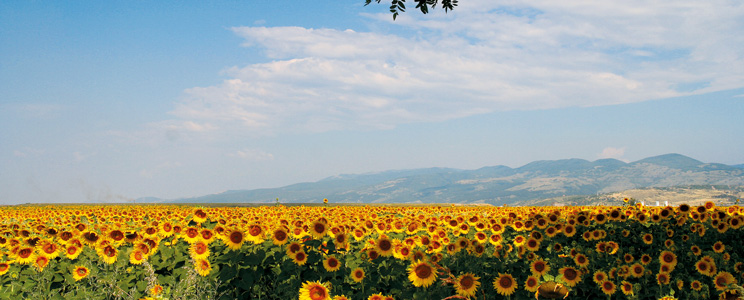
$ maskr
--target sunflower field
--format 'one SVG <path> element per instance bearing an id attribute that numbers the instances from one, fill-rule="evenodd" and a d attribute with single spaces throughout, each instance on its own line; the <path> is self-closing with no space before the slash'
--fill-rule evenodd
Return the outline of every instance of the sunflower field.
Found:
<path id="1" fill-rule="evenodd" d="M 291 299 L 310 300 L 333 299 L 663 299 L 740 299 L 744 292 L 738 284 L 744 280 L 744 208 L 737 206 L 716 206 L 712 201 L 699 206 L 649 207 L 631 203 L 615 206 L 527 207 L 443 206 L 350 206 L 326 204 L 315 206 L 210 207 L 179 205 L 108 205 L 0 206 L 0 299 Z"/>

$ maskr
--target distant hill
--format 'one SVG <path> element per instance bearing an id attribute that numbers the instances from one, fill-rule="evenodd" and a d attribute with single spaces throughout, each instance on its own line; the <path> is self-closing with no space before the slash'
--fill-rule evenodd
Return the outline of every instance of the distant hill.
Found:
<path id="1" fill-rule="evenodd" d="M 712 185 L 691 185 L 687 186 L 661 187 L 652 187 L 640 188 L 602 194 L 584 195 L 573 195 L 516 202 L 512 205 L 530 206 L 561 205 L 617 205 L 621 204 L 623 198 L 631 198 L 646 205 L 654 206 L 658 205 L 663 206 L 668 205 L 677 206 L 683 203 L 690 205 L 702 205 L 709 200 L 719 205 L 729 205 L 734 204 L 737 199 L 744 199 L 744 186 Z"/>
<path id="2" fill-rule="evenodd" d="M 441 168 L 390 171 L 366 174 L 347 174 L 330 177 L 311 183 L 300 183 L 278 188 L 247 190 L 236 190 L 205 196 L 172 200 L 138 199 L 137 202 L 236 203 L 269 203 L 278 198 L 285 203 L 317 203 L 326 198 L 335 203 L 483 203 L 497 205 L 575 195 L 594 195 L 643 188 L 700 185 L 715 185 L 744 186 L 744 167 L 702 162 L 680 154 L 666 154 L 628 163 L 613 159 L 602 159 L 594 161 L 579 159 L 547 160 L 532 162 L 518 168 L 503 166 L 493 166 L 472 170 Z"/>

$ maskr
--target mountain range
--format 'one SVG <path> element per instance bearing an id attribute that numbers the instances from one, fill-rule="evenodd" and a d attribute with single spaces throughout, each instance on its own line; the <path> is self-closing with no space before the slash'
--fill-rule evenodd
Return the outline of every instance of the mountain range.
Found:
<path id="1" fill-rule="evenodd" d="M 141 198 L 135 202 L 222 203 L 273 203 L 277 197 L 281 203 L 319 203 L 325 198 L 334 203 L 478 203 L 497 205 L 571 195 L 590 195 L 649 187 L 666 187 L 690 185 L 717 185 L 744 186 L 744 165 L 728 165 L 716 163 L 705 163 L 680 154 L 665 154 L 628 163 L 614 159 L 601 159 L 594 161 L 579 159 L 545 160 L 532 162 L 517 168 L 500 165 L 471 170 L 444 168 L 432 168 L 388 171 L 368 174 L 348 174 L 329 177 L 316 182 L 300 183 L 277 188 L 246 190 L 234 190 L 199 197 L 175 199 Z"/>

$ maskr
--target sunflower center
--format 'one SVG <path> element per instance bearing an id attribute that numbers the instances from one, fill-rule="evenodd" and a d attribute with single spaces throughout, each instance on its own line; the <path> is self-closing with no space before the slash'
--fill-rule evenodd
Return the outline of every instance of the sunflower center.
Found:
<path id="1" fill-rule="evenodd" d="M 461 279 L 460 284 L 463 289 L 469 289 L 473 286 L 474 282 L 474 280 L 472 277 L 468 276 L 465 276 Z"/>
<path id="2" fill-rule="evenodd" d="M 541 262 L 537 262 L 534 267 L 537 272 L 541 272 L 545 269 L 545 265 Z"/>
<path id="3" fill-rule="evenodd" d="M 53 244 L 49 244 L 45 246 L 43 250 L 44 250 L 45 253 L 50 254 L 54 253 L 56 250 L 56 246 Z"/>
<path id="4" fill-rule="evenodd" d="M 305 258 L 305 254 L 302 252 L 298 252 L 295 257 L 297 261 L 303 261 Z"/>
<path id="5" fill-rule="evenodd" d="M 664 257 L 664 261 L 667 263 L 672 263 L 674 259 L 672 256 L 673 255 L 665 255 Z"/>
<path id="6" fill-rule="evenodd" d="M 104 254 L 109 257 L 112 257 L 116 256 L 116 252 L 111 246 L 107 246 L 104 250 Z"/>
<path id="7" fill-rule="evenodd" d="M 392 246 L 391 242 L 388 240 L 383 240 L 379 242 L 379 247 L 381 250 L 386 251 L 390 250 Z"/>
<path id="8" fill-rule="evenodd" d="M 197 243 L 195 247 L 195 252 L 200 255 L 205 253 L 207 249 L 206 245 L 205 245 L 202 243 Z"/>
<path id="9" fill-rule="evenodd" d="M 250 234 L 255 237 L 255 236 L 259 236 L 262 232 L 262 230 L 260 226 L 256 225 L 252 226 L 251 226 L 249 230 L 249 234 Z"/>
<path id="10" fill-rule="evenodd" d="M 23 258 L 27 258 L 30 257 L 33 252 L 32 250 L 28 248 L 25 248 L 19 251 L 19 257 Z"/>
<path id="11" fill-rule="evenodd" d="M 286 240 L 287 236 L 287 233 L 282 230 L 277 230 L 274 235 L 275 239 L 279 241 L 283 241 Z"/>
<path id="12" fill-rule="evenodd" d="M 135 260 L 139 260 L 138 261 L 143 259 L 142 254 L 142 252 L 140 251 L 136 251 L 134 255 Z"/>
<path id="13" fill-rule="evenodd" d="M 513 282 L 511 278 L 505 276 L 501 278 L 500 277 L 499 283 L 500 287 L 505 288 L 503 289 L 509 288 L 512 286 Z"/>
<path id="14" fill-rule="evenodd" d="M 564 278 L 570 281 L 574 280 L 577 276 L 578 275 L 576 271 L 576 270 L 569 268 L 570 269 L 566 269 L 563 275 L 564 275 Z"/>
<path id="15" fill-rule="evenodd" d="M 432 271 L 431 267 L 425 264 L 421 264 L 415 268 L 415 272 L 416 276 L 422 279 L 424 279 L 428 278 L 432 275 Z"/>
<path id="16" fill-rule="evenodd" d="M 716 286 L 722 287 L 727 285 L 727 281 L 725 277 L 718 277 L 715 282 Z"/>
<path id="17" fill-rule="evenodd" d="M 117 230 L 110 232 L 110 236 L 113 240 L 118 241 L 122 240 L 124 237 L 123 233 L 121 231 Z"/>
<path id="18" fill-rule="evenodd" d="M 313 286 L 309 291 L 309 293 L 310 299 L 314 300 L 318 299 L 322 299 L 326 298 L 326 292 L 324 288 L 319 286 Z"/>
<path id="19" fill-rule="evenodd" d="M 76 271 L 79 276 L 83 276 L 87 274 L 87 270 L 82 268 L 78 269 L 76 270 L 78 271 Z"/>
<path id="20" fill-rule="evenodd" d="M 315 223 L 313 227 L 316 233 L 321 233 L 325 232 L 325 225 L 321 223 Z"/>
<path id="21" fill-rule="evenodd" d="M 237 244 L 243 241 L 243 237 L 242 233 L 235 231 L 230 234 L 229 238 L 231 242 Z"/>

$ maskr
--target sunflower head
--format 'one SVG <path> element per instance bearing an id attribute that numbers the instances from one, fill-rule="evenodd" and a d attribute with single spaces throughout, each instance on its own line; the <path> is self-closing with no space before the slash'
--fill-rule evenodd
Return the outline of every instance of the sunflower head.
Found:
<path id="1" fill-rule="evenodd" d="M 302 286 L 299 291 L 299 300 L 331 300 L 329 292 L 330 288 L 327 284 L 316 281 L 317 282 L 305 282 Z"/>
<path id="2" fill-rule="evenodd" d="M 563 299 L 567 297 L 569 293 L 568 288 L 562 284 L 554 281 L 549 281 L 543 283 L 539 285 L 537 289 L 536 298 L 539 296 L 549 299 Z"/>
<path id="3" fill-rule="evenodd" d="M 77 281 L 79 281 L 88 276 L 90 272 L 89 269 L 83 266 L 76 266 L 73 270 L 72 274 L 74 279 Z"/>
<path id="4" fill-rule="evenodd" d="M 517 288 L 517 283 L 511 274 L 505 274 L 499 273 L 498 277 L 494 280 L 493 285 L 499 295 L 500 294 L 506 296 L 513 294 Z"/>
<path id="5" fill-rule="evenodd" d="M 437 277 L 436 273 L 434 269 L 430 264 L 425 261 L 416 261 L 409 266 L 408 271 L 409 275 L 408 277 L 414 286 L 419 287 L 428 287 L 436 281 Z"/>
<path id="6" fill-rule="evenodd" d="M 479 277 L 474 276 L 474 274 L 470 273 L 465 273 L 456 278 L 455 283 L 455 287 L 457 294 L 464 297 L 468 297 L 475 296 L 477 288 L 480 286 Z"/>
<path id="7" fill-rule="evenodd" d="M 358 268 L 353 269 L 350 275 L 353 281 L 357 282 L 358 283 L 362 281 L 365 277 L 365 273 L 363 269 L 358 267 Z"/>

